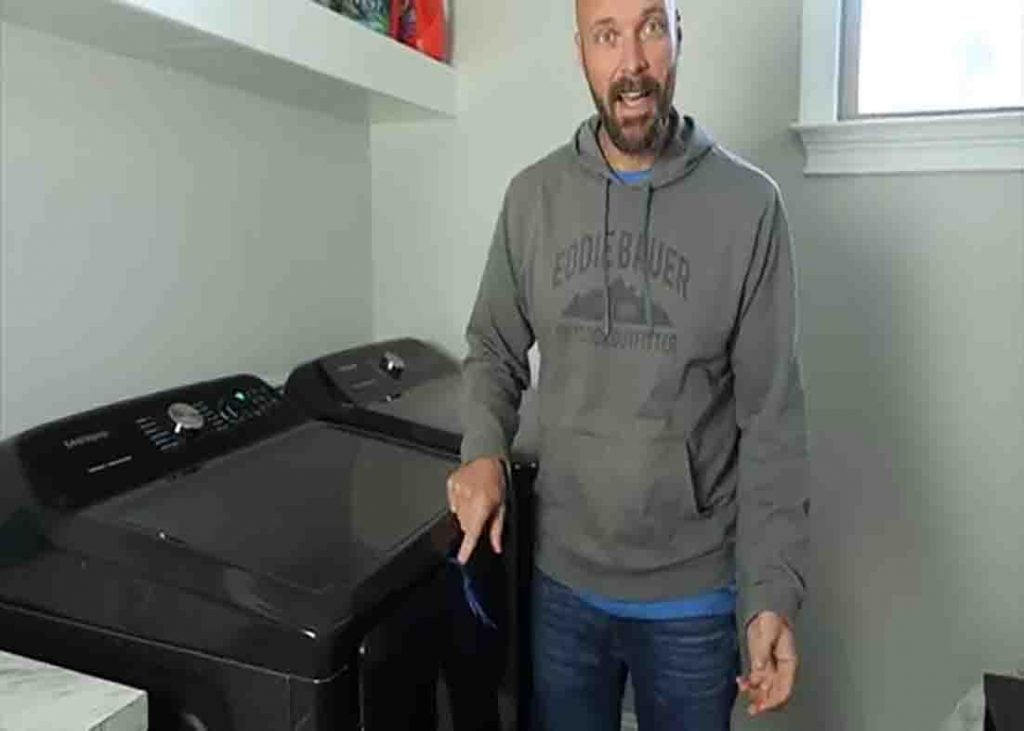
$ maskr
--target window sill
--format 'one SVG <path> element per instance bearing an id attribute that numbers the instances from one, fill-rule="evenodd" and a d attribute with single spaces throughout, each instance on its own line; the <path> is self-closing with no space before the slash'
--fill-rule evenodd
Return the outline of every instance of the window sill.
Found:
<path id="1" fill-rule="evenodd" d="M 996 171 L 1024 171 L 1024 110 L 997 113 L 848 120 L 836 122 L 797 123 L 792 128 L 801 135 L 806 153 L 805 175 L 852 175 L 925 172 Z"/>

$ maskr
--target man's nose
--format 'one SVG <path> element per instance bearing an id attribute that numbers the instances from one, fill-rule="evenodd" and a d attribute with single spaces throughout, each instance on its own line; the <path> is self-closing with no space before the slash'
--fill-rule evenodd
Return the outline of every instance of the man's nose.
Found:
<path id="1" fill-rule="evenodd" d="M 641 40 L 634 35 L 626 35 L 622 47 L 622 70 L 626 73 L 634 76 L 646 71 L 649 66 Z"/>

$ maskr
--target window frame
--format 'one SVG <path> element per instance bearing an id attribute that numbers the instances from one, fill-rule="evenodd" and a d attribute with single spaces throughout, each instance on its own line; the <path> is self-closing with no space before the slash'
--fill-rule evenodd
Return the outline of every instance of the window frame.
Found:
<path id="1" fill-rule="evenodd" d="M 846 116 L 856 85 L 848 69 L 859 49 L 844 42 L 849 35 L 856 35 L 857 26 L 849 16 L 860 11 L 860 0 L 804 0 L 801 60 L 801 95 L 799 121 L 792 127 L 801 136 L 806 152 L 805 175 L 829 175 L 918 172 L 1003 171 L 1024 171 L 1024 109 L 1009 109 Z"/>

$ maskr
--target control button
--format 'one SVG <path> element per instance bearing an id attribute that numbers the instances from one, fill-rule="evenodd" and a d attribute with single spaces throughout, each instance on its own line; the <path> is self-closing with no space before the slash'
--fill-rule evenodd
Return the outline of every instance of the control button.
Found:
<path id="1" fill-rule="evenodd" d="M 406 367 L 405 361 L 397 354 L 391 351 L 385 351 L 380 360 L 379 367 L 384 373 L 397 380 L 400 379 Z"/>
<path id="2" fill-rule="evenodd" d="M 174 433 L 179 434 L 201 430 L 205 423 L 205 420 L 202 414 L 194 407 L 188 404 L 179 402 L 171 405 L 167 410 L 167 414 L 174 425 Z"/>

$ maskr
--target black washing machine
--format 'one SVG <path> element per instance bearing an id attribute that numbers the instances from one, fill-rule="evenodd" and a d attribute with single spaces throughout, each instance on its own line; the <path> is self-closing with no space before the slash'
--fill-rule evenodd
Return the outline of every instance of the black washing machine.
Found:
<path id="1" fill-rule="evenodd" d="M 418 713 L 416 682 L 437 652 L 432 584 L 459 536 L 440 488 L 451 468 L 451 459 L 315 422 L 258 378 L 239 375 L 126 401 L 35 428 L 0 444 L 0 649 L 145 689 L 150 699 L 150 729 L 230 731 L 357 729 L 389 731 L 430 727 Z"/>
<path id="2" fill-rule="evenodd" d="M 369 344 L 334 353 L 296 367 L 288 378 L 284 393 L 309 415 L 355 433 L 374 436 L 450 458 L 457 465 L 462 434 L 459 401 L 461 374 L 459 363 L 432 346 L 417 339 L 407 338 Z M 518 434 L 511 450 L 508 498 L 502 558 L 494 557 L 487 540 L 481 540 L 470 564 L 478 561 L 477 575 L 493 579 L 496 571 L 501 573 L 502 590 L 484 591 L 503 619 L 496 635 L 481 629 L 477 639 L 477 650 L 465 658 L 472 668 L 500 662 L 504 663 L 499 686 L 476 689 L 477 698 L 501 699 L 504 728 L 529 729 L 530 703 L 529 596 L 533 562 L 533 485 L 537 470 L 537 418 L 535 390 L 527 390 L 523 396 Z M 463 632 L 451 642 L 468 642 Z M 495 641 L 502 650 L 492 649 Z"/>

